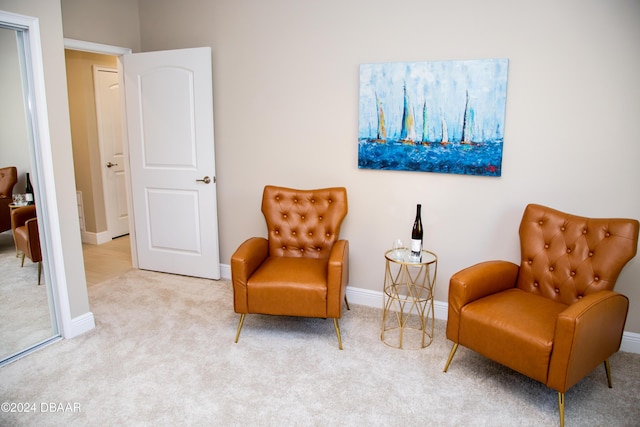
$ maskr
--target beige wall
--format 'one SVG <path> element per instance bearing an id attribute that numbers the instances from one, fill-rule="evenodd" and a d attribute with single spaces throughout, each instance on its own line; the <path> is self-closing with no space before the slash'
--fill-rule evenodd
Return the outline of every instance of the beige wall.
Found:
<path id="1" fill-rule="evenodd" d="M 31 168 L 29 154 L 29 144 L 25 114 L 24 96 L 23 96 L 16 34 L 14 30 L 1 28 L 0 33 L 0 167 L 15 166 L 18 171 L 18 182 L 12 191 L 16 193 L 24 193 L 26 182 L 26 172 L 30 172 Z"/>
<path id="2" fill-rule="evenodd" d="M 140 41 L 138 6 L 137 0 L 55 0 L 60 1 L 63 11 L 64 38 L 67 38 L 116 46 L 131 48 L 133 52 L 139 51 Z"/>
<path id="3" fill-rule="evenodd" d="M 213 48 L 215 134 L 220 226 L 221 262 L 227 264 L 234 249 L 245 238 L 266 233 L 259 207 L 262 188 L 267 183 L 307 188 L 344 184 L 349 190 L 350 212 L 342 233 L 351 243 L 351 286 L 380 291 L 384 267 L 382 254 L 394 238 L 408 238 L 416 203 L 423 203 L 426 246 L 440 256 L 436 298 L 446 302 L 448 277 L 457 270 L 472 263 L 497 258 L 518 261 L 517 227 L 526 202 L 538 202 L 581 215 L 640 217 L 640 197 L 634 187 L 640 180 L 640 146 L 637 142 L 635 124 L 640 113 L 640 56 L 640 2 L 618 1 L 545 0 L 526 4 L 503 0 L 488 2 L 457 0 L 449 2 L 422 0 L 328 0 L 323 2 L 227 0 L 205 2 L 194 0 L 139 0 L 141 51 L 208 45 Z M 491 178 L 425 173 L 358 170 L 357 164 L 358 67 L 360 63 L 509 57 L 510 65 L 502 178 Z M 65 37 L 136 48 L 111 38 L 123 28 L 114 24 L 106 29 L 101 15 L 76 1 L 65 1 Z M 622 273 L 617 289 L 632 298 L 627 330 L 640 334 L 640 261 L 637 256 Z M 51 109 L 54 134 L 68 143 L 61 121 L 65 113 Z M 70 147 L 64 147 L 56 162 L 56 171 L 70 163 Z M 62 57 L 59 36 L 46 30 L 53 53 Z M 62 60 L 53 57 L 55 84 L 61 84 Z M 29 0 L 49 15 L 52 2 Z M 130 5 L 114 3 L 128 19 Z M 65 184 L 74 181 L 61 169 Z M 83 9 L 81 14 L 68 9 L 71 5 Z M 70 256 L 80 259 L 74 247 Z M 62 95 L 54 101 L 60 107 Z"/>
<path id="4" fill-rule="evenodd" d="M 436 300 L 446 301 L 449 276 L 465 266 L 487 259 L 519 260 L 517 228 L 525 205 L 532 201 L 584 216 L 614 216 L 640 218 L 640 194 L 635 187 L 640 180 L 640 149 L 636 128 L 640 110 L 640 2 L 624 1 L 543 0 L 538 2 L 451 0 L 329 0 L 321 2 L 229 0 L 205 1 L 140 0 L 141 46 L 144 51 L 207 45 L 213 49 L 213 85 L 220 228 L 221 262 L 226 264 L 237 245 L 251 235 L 266 235 L 259 198 L 265 183 L 306 188 L 344 184 L 348 188 L 350 211 L 342 231 L 351 244 L 351 286 L 381 291 L 384 267 L 382 254 L 396 237 L 408 240 L 416 203 L 423 203 L 424 245 L 439 254 Z M 358 170 L 357 153 L 359 63 L 483 58 L 506 58 L 510 60 L 502 178 L 494 178 L 411 172 Z M 616 289 L 632 297 L 627 331 L 640 332 L 640 257 L 635 257 L 622 274 Z"/>
<path id="5" fill-rule="evenodd" d="M 117 57 L 78 51 L 66 50 L 65 53 L 73 152 L 75 171 L 76 189 L 82 193 L 86 231 L 96 233 L 106 231 L 107 227 L 101 171 L 100 152 L 98 137 L 97 123 L 93 77 L 93 65 L 98 65 L 117 68 Z"/>

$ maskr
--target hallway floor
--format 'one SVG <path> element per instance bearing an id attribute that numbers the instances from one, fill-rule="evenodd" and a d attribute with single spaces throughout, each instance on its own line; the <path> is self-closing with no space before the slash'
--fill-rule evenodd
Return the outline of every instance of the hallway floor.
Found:
<path id="1" fill-rule="evenodd" d="M 100 245 L 83 244 L 84 263 L 86 276 L 87 286 L 91 286 L 109 279 L 115 277 L 119 276 L 128 271 L 132 268 L 130 240 L 129 234 Z"/>

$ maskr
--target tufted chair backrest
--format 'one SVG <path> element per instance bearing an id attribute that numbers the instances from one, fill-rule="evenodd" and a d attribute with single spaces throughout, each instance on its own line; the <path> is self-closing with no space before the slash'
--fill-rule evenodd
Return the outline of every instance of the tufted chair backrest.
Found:
<path id="1" fill-rule="evenodd" d="M 17 171 L 16 167 L 6 167 L 4 168 L 0 168 L 0 197 L 4 197 L 11 198 L 14 185 L 17 183 Z"/>
<path id="2" fill-rule="evenodd" d="M 521 264 L 517 287 L 549 298 L 568 305 L 591 293 L 602 290 L 612 290 L 620 272 L 627 262 L 635 256 L 638 243 L 639 221 L 631 219 L 592 219 L 568 214 L 543 206 L 532 204 L 526 207 L 520 227 Z"/>
<path id="3" fill-rule="evenodd" d="M 299 190 L 273 186 L 266 186 L 263 193 L 262 210 L 266 220 L 268 230 L 269 256 L 319 258 L 324 259 L 329 258 L 332 246 L 339 238 L 340 226 L 348 211 L 346 189 L 341 187 L 312 190 Z"/>

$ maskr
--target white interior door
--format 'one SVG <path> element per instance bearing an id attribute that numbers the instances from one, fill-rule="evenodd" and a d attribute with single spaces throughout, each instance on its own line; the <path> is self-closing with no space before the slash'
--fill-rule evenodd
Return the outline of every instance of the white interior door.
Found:
<path id="1" fill-rule="evenodd" d="M 98 132 L 98 138 L 100 149 L 101 167 L 107 226 L 110 237 L 115 238 L 129 233 L 129 221 L 124 164 L 124 156 L 122 136 L 120 84 L 117 69 L 98 66 L 93 66 Z"/>
<path id="2" fill-rule="evenodd" d="M 211 62 L 211 48 L 188 49 L 123 55 L 123 62 L 132 200 L 138 263 L 138 268 L 177 274 L 216 279 L 220 279 L 215 172 Z"/>

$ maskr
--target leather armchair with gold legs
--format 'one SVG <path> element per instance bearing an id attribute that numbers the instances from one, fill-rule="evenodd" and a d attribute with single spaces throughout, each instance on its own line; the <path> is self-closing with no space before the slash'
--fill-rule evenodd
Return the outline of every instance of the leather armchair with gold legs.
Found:
<path id="1" fill-rule="evenodd" d="M 22 252 L 22 257 L 21 266 L 24 266 L 25 255 L 34 263 L 38 263 L 38 285 L 41 285 L 42 261 L 41 248 L 40 244 L 37 217 L 36 216 L 36 208 L 34 204 L 28 206 L 20 207 L 15 209 L 11 212 L 13 232 L 15 242 L 17 250 Z"/>
<path id="2" fill-rule="evenodd" d="M 599 365 L 604 363 L 609 387 L 611 383 L 609 357 L 619 350 L 629 305 L 628 298 L 612 290 L 620 273 L 637 252 L 639 223 L 632 219 L 592 219 L 564 213 L 547 207 L 532 204 L 526 207 L 520 226 L 521 265 L 505 261 L 489 261 L 472 266 L 452 275 L 449 288 L 447 336 L 454 344 L 444 369 L 446 373 L 459 344 L 546 385 L 558 392 L 560 426 L 564 425 L 564 393 Z"/>
<path id="3" fill-rule="evenodd" d="M 240 316 L 235 340 L 237 344 L 246 314 L 258 314 L 324 318 L 332 318 L 340 350 L 342 345 L 338 320 L 342 314 L 343 301 L 348 305 L 346 295 L 349 267 L 348 263 L 349 249 L 348 241 L 339 239 L 340 226 L 348 211 L 346 188 L 339 187 L 310 190 L 300 190 L 266 185 L 263 192 L 262 209 L 267 225 L 268 238 L 254 237 L 244 241 L 231 257 L 231 269 L 234 297 L 234 309 Z"/>

